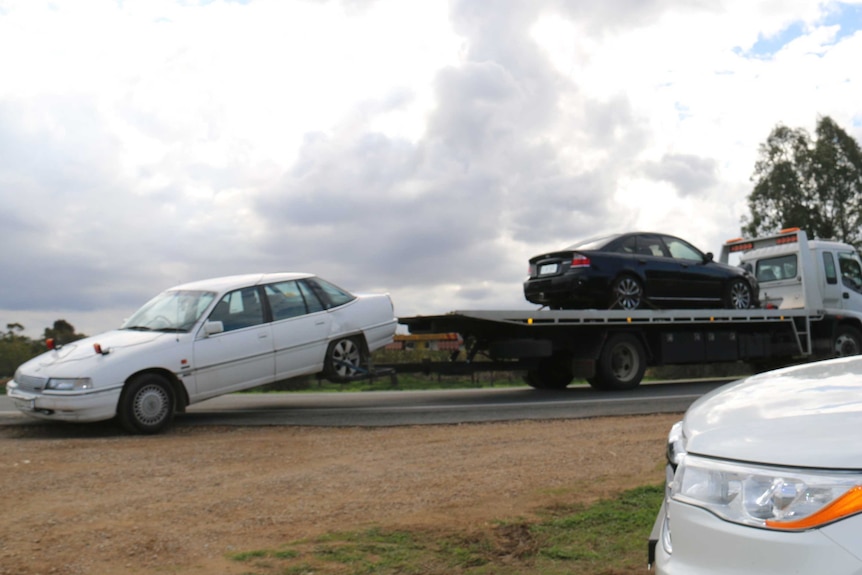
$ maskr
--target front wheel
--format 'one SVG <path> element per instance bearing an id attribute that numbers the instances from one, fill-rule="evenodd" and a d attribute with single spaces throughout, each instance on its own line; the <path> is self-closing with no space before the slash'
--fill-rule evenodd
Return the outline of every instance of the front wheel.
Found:
<path id="1" fill-rule="evenodd" d="M 330 344 L 325 358 L 324 375 L 331 381 L 339 383 L 347 382 L 359 373 L 364 362 L 365 356 L 361 343 L 357 338 L 342 338 Z"/>
<path id="2" fill-rule="evenodd" d="M 132 379 L 124 388 L 119 401 L 117 417 L 122 427 L 131 433 L 152 434 L 158 433 L 171 424 L 174 415 L 175 403 L 175 393 L 173 387 L 161 376 L 154 374 L 143 374 Z"/>
<path id="3" fill-rule="evenodd" d="M 599 389 L 620 390 L 633 389 L 640 384 L 646 369 L 646 356 L 644 346 L 638 338 L 630 334 L 617 334 L 608 338 L 600 354 L 597 369 L 597 376 L 590 383 L 593 387 Z"/>
<path id="4" fill-rule="evenodd" d="M 836 357 L 841 357 L 859 355 L 862 351 L 862 334 L 857 328 L 845 325 L 837 327 L 835 338 L 833 344 L 833 352 Z"/>
<path id="5" fill-rule="evenodd" d="M 725 296 L 724 307 L 728 309 L 748 309 L 752 307 L 754 299 L 753 291 L 748 282 L 742 279 L 734 279 L 729 283 Z"/>

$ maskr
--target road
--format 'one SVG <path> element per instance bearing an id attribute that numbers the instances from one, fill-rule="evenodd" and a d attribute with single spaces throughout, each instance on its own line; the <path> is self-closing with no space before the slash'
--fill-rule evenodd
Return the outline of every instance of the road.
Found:
<path id="1" fill-rule="evenodd" d="M 175 425 L 290 425 L 313 426 L 381 426 L 466 423 L 534 419 L 566 419 L 604 416 L 683 412 L 697 398 L 729 380 L 707 380 L 692 382 L 645 383 L 633 390 L 621 392 L 600 392 L 584 385 L 557 391 L 540 391 L 526 387 L 520 388 L 417 391 L 390 391 L 347 393 L 297 393 L 233 394 L 212 399 L 189 407 L 188 412 L 177 416 Z M 16 411 L 8 398 L 0 398 L 0 425 L 27 425 L 36 422 Z"/>

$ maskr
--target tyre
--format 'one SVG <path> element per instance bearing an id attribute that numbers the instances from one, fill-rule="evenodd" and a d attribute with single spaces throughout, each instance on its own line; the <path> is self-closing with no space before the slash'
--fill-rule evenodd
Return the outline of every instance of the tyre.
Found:
<path id="1" fill-rule="evenodd" d="M 836 357 L 841 357 L 859 355 L 862 351 L 862 332 L 852 326 L 846 325 L 841 325 L 837 327 L 833 344 L 833 352 Z"/>
<path id="2" fill-rule="evenodd" d="M 644 302 L 644 292 L 642 284 L 636 277 L 628 275 L 618 277 L 612 284 L 611 289 L 611 295 L 610 308 L 614 309 L 618 308 L 626 310 L 635 310 L 641 307 Z"/>
<path id="3" fill-rule="evenodd" d="M 536 389 L 555 390 L 565 389 L 571 382 L 574 376 L 571 367 L 571 363 L 568 355 L 556 355 L 556 356 L 544 359 L 539 363 L 538 367 L 530 370 L 525 374 L 524 379 L 527 384 Z"/>
<path id="4" fill-rule="evenodd" d="M 166 379 L 156 374 L 144 374 L 131 379 L 124 388 L 119 401 L 117 416 L 122 427 L 131 433 L 148 434 L 155 434 L 169 426 L 173 419 L 176 401 L 174 389 Z"/>
<path id="5" fill-rule="evenodd" d="M 361 342 L 358 338 L 343 338 L 330 343 L 325 359 L 324 372 L 325 377 L 333 382 L 340 383 L 347 382 L 361 371 L 364 362 L 365 356 Z"/>
<path id="6" fill-rule="evenodd" d="M 751 287 L 748 282 L 742 279 L 734 279 L 729 284 L 725 294 L 724 307 L 728 309 L 748 309 L 752 307 L 754 300 L 754 295 Z"/>
<path id="7" fill-rule="evenodd" d="M 599 389 L 627 390 L 637 387 L 642 380 L 646 367 L 646 357 L 643 345 L 637 337 L 629 334 L 617 334 L 608 338 L 601 352 L 597 367 L 596 383 L 590 384 Z"/>

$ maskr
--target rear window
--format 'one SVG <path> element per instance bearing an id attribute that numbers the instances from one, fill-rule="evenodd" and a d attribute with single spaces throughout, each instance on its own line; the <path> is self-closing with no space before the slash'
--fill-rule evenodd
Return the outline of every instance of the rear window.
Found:
<path id="1" fill-rule="evenodd" d="M 759 260 L 757 263 L 755 274 L 759 283 L 797 278 L 797 258 L 796 254 L 782 256 Z"/>
<path id="2" fill-rule="evenodd" d="M 573 250 L 597 250 L 602 248 L 620 236 L 617 233 L 616 235 L 606 236 L 596 238 L 592 238 L 578 242 L 567 247 L 566 249 Z"/>

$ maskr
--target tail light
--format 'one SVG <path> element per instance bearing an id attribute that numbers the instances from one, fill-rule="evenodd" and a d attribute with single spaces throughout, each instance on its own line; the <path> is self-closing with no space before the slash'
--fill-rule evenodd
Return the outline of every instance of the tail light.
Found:
<path id="1" fill-rule="evenodd" d="M 583 255 L 579 254 L 575 254 L 572 259 L 570 266 L 571 268 L 582 267 L 590 267 L 590 259 Z"/>

